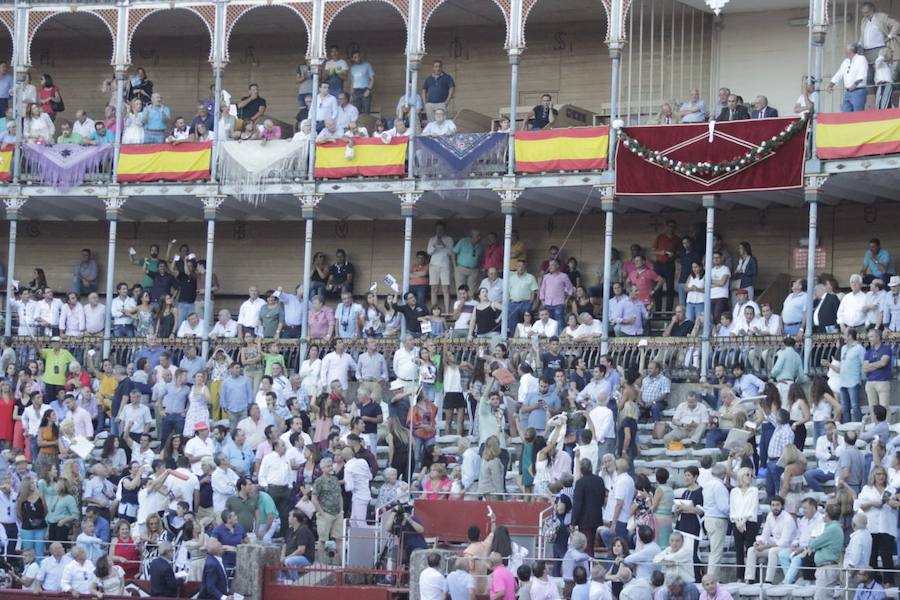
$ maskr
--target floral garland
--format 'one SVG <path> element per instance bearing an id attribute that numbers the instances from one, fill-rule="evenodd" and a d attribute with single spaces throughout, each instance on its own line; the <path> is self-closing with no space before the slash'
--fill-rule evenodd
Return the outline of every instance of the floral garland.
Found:
<path id="1" fill-rule="evenodd" d="M 648 148 L 626 133 L 623 124 L 619 120 L 614 125 L 617 136 L 628 150 L 649 162 L 676 173 L 705 176 L 716 176 L 738 170 L 753 164 L 774 153 L 798 133 L 804 130 L 811 116 L 809 112 L 802 114 L 799 120 L 793 122 L 785 127 L 781 132 L 767 140 L 762 141 L 757 148 L 752 148 L 745 153 L 732 159 L 716 163 L 706 162 L 686 162 L 673 159 L 663 155 L 658 151 Z"/>

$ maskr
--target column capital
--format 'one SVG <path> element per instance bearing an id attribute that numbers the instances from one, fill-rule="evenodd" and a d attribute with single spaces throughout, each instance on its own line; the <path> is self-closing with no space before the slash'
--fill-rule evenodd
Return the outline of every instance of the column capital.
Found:
<path id="1" fill-rule="evenodd" d="M 129 66 L 128 64 L 121 63 L 114 65 L 114 71 L 116 78 L 123 80 L 127 78 L 127 73 Z"/>
<path id="2" fill-rule="evenodd" d="M 303 219 L 311 220 L 317 218 L 318 207 L 324 195 L 320 193 L 308 193 L 296 195 L 301 204 L 301 211 Z"/>
<path id="3" fill-rule="evenodd" d="M 525 50 L 525 46 L 509 46 L 507 50 L 510 65 L 516 65 L 520 63 L 521 56 Z"/>
<path id="4" fill-rule="evenodd" d="M 106 212 L 107 220 L 116 220 L 120 211 L 124 206 L 128 198 L 127 196 L 121 195 L 111 195 L 100 197 L 104 204 Z"/>
<path id="5" fill-rule="evenodd" d="M 706 209 L 712 208 L 716 208 L 716 205 L 720 198 L 719 194 L 706 194 L 701 196 L 702 203 L 702 207 Z"/>
<path id="6" fill-rule="evenodd" d="M 421 65 L 422 60 L 424 57 L 424 52 L 413 52 L 408 55 L 410 63 L 410 69 L 413 71 L 418 71 Z"/>
<path id="7" fill-rule="evenodd" d="M 25 205 L 28 199 L 26 196 L 10 196 L 2 198 L 6 209 L 8 220 L 14 220 L 18 218 L 19 212 Z"/>
<path id="8" fill-rule="evenodd" d="M 324 64 L 325 60 L 321 57 L 315 56 L 307 56 L 307 61 L 309 65 L 311 71 L 315 70 L 319 70 Z"/>
<path id="9" fill-rule="evenodd" d="M 820 193 L 828 179 L 828 174 L 824 173 L 812 173 L 806 175 L 804 179 L 804 188 L 806 193 Z"/>
<path id="10" fill-rule="evenodd" d="M 217 211 L 227 198 L 227 196 L 222 194 L 212 195 L 200 197 L 204 210 L 204 218 L 207 220 L 215 220 Z"/>
<path id="11" fill-rule="evenodd" d="M 395 192 L 400 201 L 401 216 L 405 218 L 409 217 L 410 218 L 414 216 L 415 211 L 415 207 L 423 194 L 421 191 L 411 191 L 407 192 Z"/>
<path id="12" fill-rule="evenodd" d="M 524 189 L 518 188 L 508 188 L 506 189 L 498 189 L 494 190 L 500 196 L 501 211 L 504 215 L 509 214 L 514 214 L 515 212 L 518 199 L 524 191 Z"/>

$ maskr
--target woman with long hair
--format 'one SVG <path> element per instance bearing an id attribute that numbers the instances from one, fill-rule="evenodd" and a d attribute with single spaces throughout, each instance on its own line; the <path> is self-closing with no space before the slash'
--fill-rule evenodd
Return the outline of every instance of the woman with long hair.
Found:
<path id="1" fill-rule="evenodd" d="M 897 531 L 899 501 L 889 486 L 887 470 L 881 465 L 877 464 L 871 469 L 868 479 L 868 484 L 863 487 L 854 504 L 854 508 L 865 513 L 867 520 L 867 528 L 872 536 L 872 545 L 869 564 L 873 570 L 879 570 L 878 561 L 881 560 L 883 583 L 886 587 L 891 587 L 894 579 L 894 570 L 893 555 L 896 544 L 895 540 Z"/>
<path id="2" fill-rule="evenodd" d="M 586 289 L 584 286 L 579 285 L 575 288 L 575 292 L 569 302 L 569 309 L 570 313 L 579 316 L 584 313 L 589 313 L 593 318 L 594 314 L 594 308 Z"/>
<path id="3" fill-rule="evenodd" d="M 750 243 L 746 241 L 742 241 L 738 246 L 738 259 L 730 279 L 734 282 L 733 289 L 746 289 L 748 293 L 748 299 L 752 301 L 754 298 L 754 284 L 755 278 L 758 272 L 758 263 L 756 257 L 753 255 Z"/>
<path id="4" fill-rule="evenodd" d="M 700 517 L 703 513 L 703 491 L 697 480 L 699 476 L 699 469 L 694 466 L 688 466 L 685 470 L 683 476 L 686 485 L 681 495 L 680 499 L 687 502 L 682 503 L 674 502 L 673 511 L 676 520 L 674 530 L 687 534 L 685 543 L 693 543 L 693 557 L 695 580 L 699 581 L 702 575 L 699 554 L 699 538 L 701 530 Z"/>
<path id="5" fill-rule="evenodd" d="M 99 594 L 98 598 L 104 595 L 124 595 L 125 581 L 125 573 L 121 566 L 112 564 L 109 556 L 105 555 L 98 558 L 95 565 L 95 570 L 94 593 Z"/>
<path id="6" fill-rule="evenodd" d="M 482 456 L 477 493 L 486 501 L 493 499 L 502 499 L 502 495 L 504 491 L 504 480 L 505 472 L 500 459 L 500 450 L 486 445 Z"/>
<path id="7" fill-rule="evenodd" d="M 140 302 L 137 307 L 135 327 L 135 337 L 142 338 L 155 334 L 156 328 L 154 307 L 151 304 L 151 299 L 149 291 L 145 290 L 140 294 Z"/>
<path id="8" fill-rule="evenodd" d="M 364 314 L 363 333 L 365 337 L 374 337 L 378 338 L 383 337 L 384 331 L 384 314 L 378 304 L 378 299 L 377 294 L 373 292 L 369 292 L 366 296 L 366 302 L 364 308 Z"/>
<path id="9" fill-rule="evenodd" d="M 171 469 L 177 468 L 177 462 L 179 457 L 184 456 L 183 439 L 181 434 L 177 433 L 173 433 L 168 439 L 159 457 L 164 461 L 166 468 Z"/>
<path id="10" fill-rule="evenodd" d="M 698 260 L 691 263 L 691 272 L 685 284 L 686 300 L 686 318 L 691 321 L 697 323 L 697 317 L 703 314 L 705 283 L 705 272 L 702 265 Z"/>
<path id="11" fill-rule="evenodd" d="M 221 385 L 228 375 L 228 370 L 232 362 L 231 358 L 225 351 L 223 347 L 219 346 L 214 351 L 211 358 L 207 362 L 206 367 L 209 373 L 210 410 L 212 420 L 217 421 L 222 419 L 223 413 L 219 402 Z"/>
<path id="12" fill-rule="evenodd" d="M 625 538 L 620 537 L 616 537 L 612 540 L 611 547 L 612 564 L 606 574 L 605 580 L 611 582 L 611 592 L 613 598 L 618 599 L 624 585 L 620 571 L 625 565 L 624 560 L 629 556 L 629 545 Z M 689 582 L 685 585 L 692 585 Z"/>
<path id="13" fill-rule="evenodd" d="M 315 344 L 311 344 L 307 351 L 307 356 L 302 362 L 298 373 L 301 378 L 301 388 L 308 396 L 312 400 L 316 398 L 321 392 L 319 381 L 322 361 L 320 357 L 320 350 L 319 346 Z"/>
<path id="14" fill-rule="evenodd" d="M 143 104 L 139 98 L 134 98 L 130 102 L 126 110 L 123 121 L 123 132 L 121 140 L 122 144 L 136 145 L 144 143 L 145 131 L 145 126 L 147 122 L 147 114 L 143 112 Z"/>
<path id="15" fill-rule="evenodd" d="M 74 525 L 78 523 L 81 515 L 75 497 L 72 492 L 72 484 L 68 479 L 60 478 L 56 483 L 57 496 L 50 506 L 47 518 L 49 526 L 49 541 L 68 542 L 71 538 Z"/>
<path id="16" fill-rule="evenodd" d="M 310 300 L 316 297 L 320 297 L 324 298 L 326 284 L 329 277 L 329 266 L 327 263 L 327 256 L 322 252 L 315 252 L 312 258 L 312 270 L 310 280 L 310 288 L 308 291 L 308 297 Z"/>
<path id="17" fill-rule="evenodd" d="M 178 310 L 172 294 L 163 294 L 159 301 L 160 307 L 157 314 L 155 327 L 156 331 L 156 336 L 160 339 L 175 338 L 176 328 L 175 326 L 178 321 Z"/>
<path id="18" fill-rule="evenodd" d="M 239 356 L 239 361 L 243 367 L 244 374 L 250 381 L 252 394 L 257 391 L 263 374 L 263 353 L 260 340 L 252 333 L 248 332 L 243 335 Z"/>
<path id="19" fill-rule="evenodd" d="M 48 512 L 45 500 L 37 488 L 34 481 L 31 477 L 25 477 L 21 482 L 16 503 L 16 516 L 21 525 L 19 533 L 21 550 L 33 549 L 36 557 L 44 557 L 44 550 L 47 524 L 46 517 Z"/>
<path id="20" fill-rule="evenodd" d="M 763 390 L 763 398 L 760 402 L 760 410 L 756 411 L 754 418 L 759 429 L 760 433 L 760 442 L 758 447 L 760 458 L 759 464 L 761 467 L 767 465 L 768 451 L 768 446 L 776 426 L 776 416 L 781 407 L 781 402 L 780 393 L 777 388 L 773 383 L 767 382 Z"/>
<path id="21" fill-rule="evenodd" d="M 825 422 L 838 418 L 841 413 L 841 406 L 837 397 L 828 385 L 827 381 L 824 377 L 817 375 L 812 378 L 810 390 L 809 402 L 812 406 L 812 417 L 814 428 L 814 442 L 825 433 Z"/>
<path id="22" fill-rule="evenodd" d="M 754 483 L 754 475 L 752 470 L 746 467 L 737 470 L 737 486 L 730 491 L 730 513 L 729 518 L 733 525 L 733 533 L 735 545 L 737 573 L 739 577 L 745 566 L 746 551 L 755 543 L 758 527 L 757 522 L 759 510 L 758 502 L 759 492 Z"/>
<path id="23" fill-rule="evenodd" d="M 109 546 L 108 556 L 112 563 L 119 566 L 123 569 L 126 579 L 133 579 L 137 578 L 140 568 L 141 563 L 140 556 L 140 549 L 132 537 L 130 524 L 124 520 L 120 520 L 116 522 L 114 530 L 114 535 Z"/>
<path id="24" fill-rule="evenodd" d="M 101 450 L 101 459 L 109 462 L 110 473 L 109 478 L 111 482 L 117 483 L 128 463 L 126 453 L 120 446 L 120 441 L 118 437 L 114 436 L 108 436 Z"/>
<path id="25" fill-rule="evenodd" d="M 24 119 L 23 136 L 25 142 L 40 144 L 52 144 L 54 140 L 55 127 L 49 114 L 45 113 L 38 104 L 30 104 L 27 108 L 26 115 Z M 30 286 L 33 289 L 39 289 L 38 287 Z"/>
<path id="26" fill-rule="evenodd" d="M 139 494 L 142 484 L 142 464 L 135 459 L 129 466 L 129 472 L 120 479 L 117 485 L 117 498 L 120 498 L 117 509 L 117 516 L 131 523 L 136 522 L 140 502 L 139 498 Z"/>
<path id="27" fill-rule="evenodd" d="M 139 544 L 141 551 L 141 578 L 150 580 L 149 566 L 152 561 L 159 556 L 159 543 L 170 540 L 169 533 L 164 529 L 161 519 L 158 514 L 151 514 L 147 519 L 144 527 L 144 531 L 140 537 Z"/>
<path id="28" fill-rule="evenodd" d="M 207 555 L 206 548 L 206 544 L 209 538 L 203 527 L 193 519 L 187 519 L 182 530 L 182 544 L 186 551 L 188 576 L 187 581 L 202 581 L 203 568 Z"/>
<path id="29" fill-rule="evenodd" d="M 206 373 L 203 371 L 198 371 L 194 376 L 194 381 L 188 396 L 189 403 L 186 412 L 183 433 L 184 437 L 194 435 L 194 425 L 199 422 L 203 421 L 208 423 L 210 419 L 210 413 L 211 395 L 209 389 L 206 384 Z"/>
<path id="30" fill-rule="evenodd" d="M 668 484 L 669 476 L 668 470 L 664 468 L 658 468 L 655 473 L 656 487 L 653 494 L 653 499 L 651 503 L 651 508 L 656 524 L 655 534 L 657 543 L 662 548 L 669 546 L 669 537 L 672 531 L 673 525 L 673 515 L 674 493 L 672 487 Z"/>
<path id="31" fill-rule="evenodd" d="M 132 101 L 136 99 L 140 101 L 143 105 L 150 104 L 154 88 L 153 82 L 147 78 L 146 70 L 142 67 L 136 69 L 135 75 L 128 79 L 128 86 L 125 93 L 127 100 Z"/>
<path id="32" fill-rule="evenodd" d="M 427 450 L 435 444 L 437 429 L 437 409 L 421 388 L 417 394 L 415 404 L 410 408 L 407 420 L 411 426 L 414 444 L 414 460 L 416 465 L 421 465 Z"/>
<path id="33" fill-rule="evenodd" d="M 396 416 L 390 416 L 386 422 L 387 432 L 386 439 L 388 447 L 388 462 L 390 467 L 396 469 L 401 479 L 408 483 L 411 482 L 410 469 L 410 453 L 411 437 L 409 431 Z"/>
<path id="34" fill-rule="evenodd" d="M 788 389 L 788 409 L 790 414 L 791 424 L 794 434 L 794 445 L 802 452 L 805 446 L 805 442 L 807 435 L 807 424 L 812 418 L 809 404 L 803 387 L 799 384 L 793 382 Z"/>
<path id="35" fill-rule="evenodd" d="M 38 448 L 38 455 L 34 462 L 36 471 L 40 477 L 48 471 L 51 466 L 58 466 L 59 454 L 59 432 L 58 421 L 56 412 L 52 410 L 48 410 L 42 417 L 39 425 L 37 438 Z"/>
<path id="36" fill-rule="evenodd" d="M 478 290 L 477 303 L 473 310 L 468 331 L 468 336 L 470 340 L 476 337 L 481 338 L 487 338 L 499 336 L 500 324 L 500 320 L 502 317 L 502 306 L 498 303 L 490 301 L 488 291 L 485 287 Z"/>
<path id="37" fill-rule="evenodd" d="M 62 102 L 62 98 L 59 88 L 55 85 L 51 74 L 44 73 L 41 77 L 41 84 L 38 90 L 38 102 L 40 103 L 42 112 L 46 113 L 51 120 L 55 121 L 56 115 L 56 110 Z"/>

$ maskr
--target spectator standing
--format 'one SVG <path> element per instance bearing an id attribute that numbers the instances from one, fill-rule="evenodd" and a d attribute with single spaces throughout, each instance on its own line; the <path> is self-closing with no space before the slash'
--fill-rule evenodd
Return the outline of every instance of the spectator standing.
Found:
<path id="1" fill-rule="evenodd" d="M 362 61 L 361 54 L 358 50 L 351 53 L 350 79 L 352 94 L 352 103 L 362 115 L 371 113 L 372 91 L 374 85 L 375 73 L 370 63 Z"/>
<path id="2" fill-rule="evenodd" d="M 455 255 L 455 248 L 452 237 L 446 235 L 446 224 L 442 221 L 437 221 L 434 227 L 434 235 L 429 239 L 426 251 L 429 257 L 428 267 L 429 281 L 431 288 L 431 306 L 437 305 L 439 292 L 443 294 L 444 306 L 444 313 L 450 313 L 450 292 L 451 260 Z"/>
<path id="3" fill-rule="evenodd" d="M 860 34 L 859 43 L 868 66 L 868 73 L 866 84 L 870 86 L 877 81 L 877 59 L 883 50 L 889 50 L 900 49 L 898 45 L 898 33 L 900 33 L 900 22 L 892 18 L 886 12 L 878 12 L 875 3 L 866 1 L 861 6 Z"/>
<path id="4" fill-rule="evenodd" d="M 336 45 L 331 45 L 328 50 L 328 56 L 324 66 L 324 81 L 328 86 L 328 93 L 334 97 L 337 98 L 344 89 L 344 84 L 348 73 L 349 67 L 346 61 L 340 55 L 340 48 Z"/>
<path id="5" fill-rule="evenodd" d="M 558 114 L 558 110 L 553 105 L 551 94 L 543 94 L 541 97 L 541 103 L 533 108 L 526 120 L 530 125 L 529 129 L 536 130 L 541 130 L 553 124 Z"/>
<path id="6" fill-rule="evenodd" d="M 865 57 L 862 53 L 862 47 L 855 43 L 851 43 L 846 46 L 845 53 L 846 57 L 826 87 L 826 91 L 832 93 L 837 83 L 842 83 L 844 91 L 844 96 L 841 108 L 842 112 L 859 112 L 864 110 L 866 99 L 866 84 L 868 76 L 868 64 Z"/>
<path id="7" fill-rule="evenodd" d="M 86 248 L 81 250 L 81 261 L 75 266 L 72 283 L 72 290 L 79 295 L 84 295 L 97 291 L 98 281 L 98 267 L 96 262 L 92 257 L 91 250 Z"/>
<path id="8" fill-rule="evenodd" d="M 151 97 L 150 104 L 143 108 L 144 122 L 145 122 L 143 143 L 148 144 L 160 144 L 164 142 L 165 138 L 165 134 L 172 119 L 171 109 L 163 104 L 161 95 L 155 92 Z"/>
<path id="9" fill-rule="evenodd" d="M 866 380 L 865 389 L 867 399 L 871 408 L 877 405 L 890 407 L 890 388 L 892 376 L 893 352 L 889 345 L 882 343 L 882 332 L 877 329 L 870 329 L 867 334 L 869 346 L 864 355 L 863 371 Z"/>
<path id="10" fill-rule="evenodd" d="M 40 104 L 42 112 L 48 115 L 52 121 L 55 121 L 57 111 L 61 112 L 63 105 L 60 89 L 55 85 L 52 76 L 46 73 L 41 76 L 41 86 L 38 91 L 38 101 Z"/>
<path id="11" fill-rule="evenodd" d="M 468 237 L 459 239 L 453 247 L 451 258 L 453 263 L 456 286 L 467 285 L 470 291 L 476 290 L 479 282 L 480 272 L 484 249 L 481 239 L 480 230 L 472 229 Z"/>
<path id="12" fill-rule="evenodd" d="M 574 292 L 574 288 L 567 274 L 559 270 L 559 261 L 555 259 L 548 262 L 548 272 L 542 277 L 539 296 L 542 303 L 556 322 L 560 331 L 565 327 L 565 311 L 568 299 Z"/>
<path id="13" fill-rule="evenodd" d="M 245 126 L 249 122 L 254 124 L 254 126 L 262 124 L 262 119 L 266 113 L 267 105 L 265 98 L 261 97 L 259 93 L 259 86 L 255 83 L 251 83 L 248 87 L 248 95 L 241 98 L 236 104 L 239 118 L 243 119 Z"/>
<path id="14" fill-rule="evenodd" d="M 443 63 L 439 59 L 433 62 L 432 72 L 425 80 L 423 84 L 423 89 L 425 100 L 425 105 L 426 115 L 429 122 L 435 120 L 435 111 L 440 108 L 446 112 L 455 92 L 455 83 L 452 77 L 443 71 Z"/>
<path id="15" fill-rule="evenodd" d="M 813 557 L 816 568 L 815 575 L 816 588 L 814 600 L 831 600 L 834 596 L 834 589 L 840 585 L 840 568 L 838 564 L 844 541 L 844 534 L 840 523 L 841 515 L 840 506 L 836 503 L 829 503 L 826 507 L 824 519 L 825 525 L 823 532 L 811 540 L 805 554 Z"/>
<path id="16" fill-rule="evenodd" d="M 655 260 L 653 266 L 655 272 L 662 278 L 665 283 L 666 310 L 670 312 L 673 308 L 675 293 L 675 275 L 676 255 L 682 240 L 675 233 L 677 223 L 670 218 L 665 225 L 665 231 L 659 234 L 654 243 Z M 656 311 L 662 310 L 662 295 L 658 295 L 656 299 Z"/>

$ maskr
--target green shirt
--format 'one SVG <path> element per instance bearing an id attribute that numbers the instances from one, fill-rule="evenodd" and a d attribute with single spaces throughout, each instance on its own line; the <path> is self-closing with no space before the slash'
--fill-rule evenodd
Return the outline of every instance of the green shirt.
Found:
<path id="1" fill-rule="evenodd" d="M 333 515 L 337 515 L 341 513 L 343 509 L 343 500 L 340 485 L 337 479 L 332 475 L 328 476 L 322 475 L 313 483 L 312 492 L 317 498 L 319 504 L 324 512 Z"/>
<path id="2" fill-rule="evenodd" d="M 803 377 L 803 368 L 801 356 L 798 352 L 791 348 L 785 347 L 777 353 L 775 363 L 770 373 L 770 378 L 776 381 L 783 380 L 792 380 L 800 382 Z"/>
<path id="3" fill-rule="evenodd" d="M 81 135 L 77 133 L 72 133 L 68 136 L 62 135 L 58 136 L 57 143 L 60 144 L 77 144 L 79 145 L 83 143 L 83 139 Z"/>
<path id="4" fill-rule="evenodd" d="M 70 495 L 58 497 L 56 501 L 51 505 L 47 517 L 47 522 L 55 524 L 66 518 L 71 518 L 77 520 L 81 516 L 74 496 Z"/>
<path id="5" fill-rule="evenodd" d="M 459 239 L 453 249 L 456 256 L 456 265 L 465 268 L 478 268 L 481 264 L 483 252 L 483 247 L 479 242 L 473 246 L 469 237 Z"/>
<path id="6" fill-rule="evenodd" d="M 278 515 L 275 503 L 271 496 L 266 492 L 259 490 L 257 507 L 259 514 L 259 520 L 261 525 L 266 523 L 269 515 L 271 514 L 274 518 L 278 518 Z"/>
<path id="7" fill-rule="evenodd" d="M 68 365 L 75 360 L 73 356 L 68 350 L 62 349 L 55 351 L 52 349 L 44 349 L 40 352 L 45 363 L 45 371 L 43 377 L 44 383 L 56 386 L 64 386 L 66 382 L 66 376 Z M 57 398 L 47 398 L 48 403 Z"/>
<path id="8" fill-rule="evenodd" d="M 271 376 L 272 372 L 272 365 L 276 364 L 276 363 L 281 365 L 284 371 L 286 370 L 284 357 L 280 354 L 264 353 L 264 374 L 270 376 Z"/>
<path id="9" fill-rule="evenodd" d="M 148 289 L 152 287 L 154 283 L 154 281 L 151 274 L 159 272 L 159 259 L 155 258 L 151 258 L 147 259 L 138 259 L 138 265 L 143 268 L 146 262 L 147 269 L 143 276 L 142 283 L 142 288 Z"/>
<path id="10" fill-rule="evenodd" d="M 536 280 L 532 274 L 528 273 L 521 275 L 514 271 L 510 273 L 509 282 L 509 298 L 511 302 L 517 302 L 530 301 L 532 297 L 532 292 L 540 290 Z"/>
<path id="11" fill-rule="evenodd" d="M 239 524 L 248 532 L 253 531 L 255 523 L 257 504 L 256 498 L 250 497 L 245 500 L 238 495 L 235 495 L 228 498 L 226 502 L 226 508 L 236 514 Z"/>
<path id="12" fill-rule="evenodd" d="M 843 545 L 844 539 L 843 531 L 839 523 L 834 520 L 826 524 L 822 534 L 810 540 L 809 544 L 809 548 L 815 551 L 814 560 L 817 566 L 829 563 L 836 563 L 839 559 Z"/>

